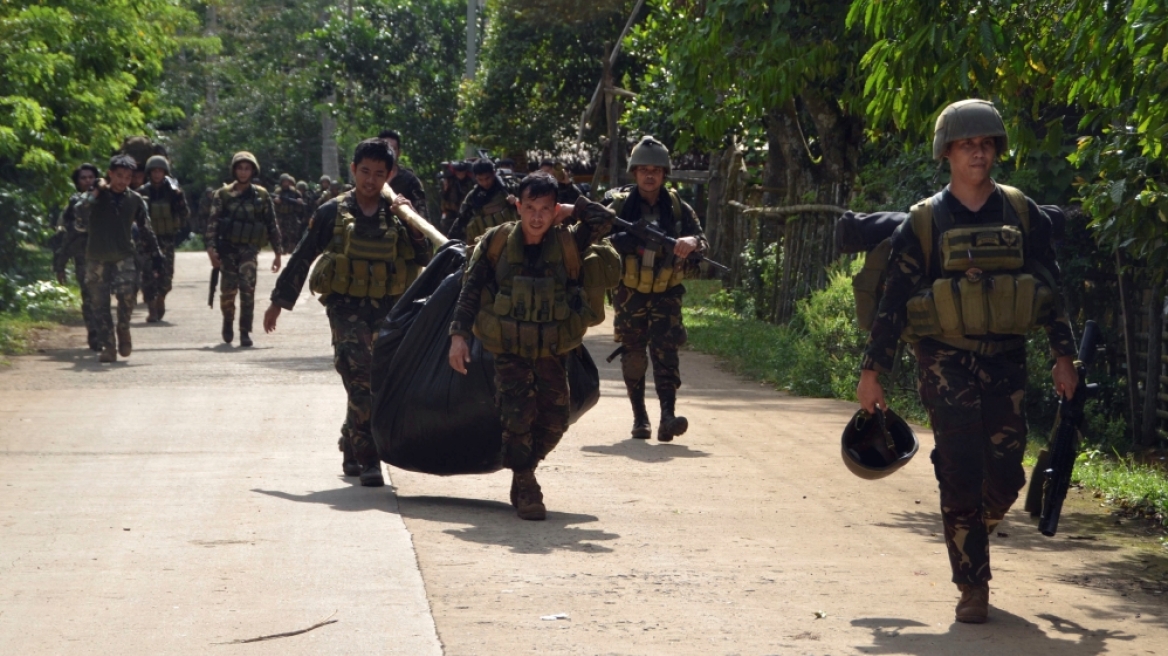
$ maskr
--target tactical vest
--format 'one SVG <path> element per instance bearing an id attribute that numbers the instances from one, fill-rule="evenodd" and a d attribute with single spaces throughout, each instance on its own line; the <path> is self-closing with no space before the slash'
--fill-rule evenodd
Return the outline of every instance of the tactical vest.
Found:
<path id="1" fill-rule="evenodd" d="M 178 219 L 174 216 L 172 204 L 169 198 L 169 194 L 163 194 L 163 197 L 157 198 L 151 198 L 149 201 L 149 213 L 153 230 L 158 236 L 167 236 L 172 235 L 178 231 L 180 227 Z"/>
<path id="2" fill-rule="evenodd" d="M 468 271 L 482 257 L 487 257 L 494 269 L 494 280 L 483 288 L 473 330 L 474 334 L 488 351 L 518 355 L 527 358 L 549 357 L 568 353 L 580 345 L 589 325 L 597 321 L 581 279 L 582 271 L 581 260 L 572 235 L 566 228 L 553 227 L 554 234 L 545 236 L 537 264 L 527 269 L 523 234 L 517 223 L 509 223 L 488 231 L 484 236 L 488 245 L 475 249 Z"/>
<path id="3" fill-rule="evenodd" d="M 276 205 L 276 212 L 283 221 L 297 220 L 302 212 L 302 206 L 294 201 L 304 200 L 298 191 L 294 194 L 281 192 L 278 196 L 282 202 Z"/>
<path id="4" fill-rule="evenodd" d="M 321 296 L 322 303 L 332 294 L 361 298 L 381 299 L 401 295 L 419 274 L 421 267 L 414 262 L 416 254 L 407 229 L 400 221 L 390 217 L 388 208 L 383 202 L 378 209 L 376 229 L 369 234 L 359 229 L 352 208 L 352 194 L 342 194 L 337 200 L 337 210 L 332 239 L 310 274 L 309 279 L 310 290 Z"/>
<path id="5" fill-rule="evenodd" d="M 907 302 L 908 325 L 904 337 L 910 342 L 926 337 L 966 350 L 982 350 L 976 338 L 988 335 L 1024 335 L 1044 322 L 1054 308 L 1054 278 L 1038 263 L 1026 258 L 1025 241 L 1029 233 L 1029 210 L 1025 195 L 1017 189 L 998 184 L 1003 196 L 1003 219 L 1000 224 L 956 225 L 944 202 L 942 192 L 913 206 L 910 212 L 910 221 L 924 253 L 923 285 Z M 934 226 L 940 233 L 940 276 L 932 280 Z"/>
<path id="6" fill-rule="evenodd" d="M 474 209 L 471 220 L 468 224 L 466 230 L 466 242 L 471 245 L 475 244 L 479 238 L 491 228 L 510 222 L 520 220 L 517 211 L 507 199 L 506 187 L 496 196 L 496 198 L 482 207 Z M 496 180 L 496 185 L 500 184 Z"/>
<path id="7" fill-rule="evenodd" d="M 684 270 L 685 262 L 663 247 L 650 247 L 646 246 L 640 249 L 638 254 L 626 254 L 623 258 L 623 273 L 621 282 L 627 287 L 641 293 L 661 293 L 682 283 L 685 278 Z M 665 190 L 670 198 L 674 221 L 669 232 L 671 237 L 678 238 L 680 222 L 683 213 L 681 200 L 674 190 Z M 619 191 L 612 194 L 613 201 L 610 208 L 619 216 L 631 194 L 631 191 Z"/>
<path id="8" fill-rule="evenodd" d="M 248 198 L 230 193 L 233 185 L 227 184 L 219 190 L 220 205 L 222 209 L 220 238 L 232 244 L 260 247 L 269 240 L 264 215 L 265 204 L 271 203 L 268 192 L 252 184 L 255 193 Z"/>

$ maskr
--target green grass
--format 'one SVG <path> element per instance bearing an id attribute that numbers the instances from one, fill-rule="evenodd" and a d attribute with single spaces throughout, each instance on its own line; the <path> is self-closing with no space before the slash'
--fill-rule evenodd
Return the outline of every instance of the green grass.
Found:
<path id="1" fill-rule="evenodd" d="M 52 282 L 41 282 L 21 287 L 16 293 L 17 303 L 8 311 L 0 313 L 0 356 L 27 354 L 32 351 L 35 334 L 39 331 L 51 329 L 63 323 L 75 323 L 81 319 L 79 292 L 76 287 L 64 287 Z"/>

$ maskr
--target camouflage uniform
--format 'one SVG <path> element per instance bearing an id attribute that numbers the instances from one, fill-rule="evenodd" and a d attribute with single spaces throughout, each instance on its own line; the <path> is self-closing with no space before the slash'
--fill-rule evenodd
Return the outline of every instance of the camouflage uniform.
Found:
<path id="1" fill-rule="evenodd" d="M 330 294 L 323 298 L 331 328 L 335 368 L 340 375 L 348 398 L 346 418 L 341 430 L 340 448 L 346 453 L 346 462 L 352 457 L 362 464 L 379 464 L 380 460 L 372 439 L 370 421 L 372 403 L 371 382 L 372 344 L 380 324 L 398 298 L 394 295 L 379 299 L 358 298 L 342 294 Z M 365 217 L 351 194 L 325 203 L 313 215 L 302 238 L 277 281 L 271 296 L 272 303 L 288 311 L 293 308 L 309 275 L 312 262 L 327 249 L 334 237 L 334 229 L 340 202 L 351 203 L 350 210 L 358 225 L 377 225 L 378 216 Z M 428 240 L 412 229 L 408 229 L 416 255 L 414 262 L 422 266 L 429 262 L 432 250 Z M 388 203 L 381 199 L 380 208 L 385 211 L 387 222 L 400 223 L 388 209 Z"/>
<path id="2" fill-rule="evenodd" d="M 399 166 L 398 170 L 389 184 L 391 188 L 396 194 L 404 196 L 410 201 L 416 212 L 429 221 L 429 209 L 423 183 L 417 175 L 410 169 Z"/>
<path id="3" fill-rule="evenodd" d="M 115 346 L 125 356 L 130 355 L 130 317 L 136 301 L 137 268 L 135 261 L 135 248 L 131 237 L 132 227 L 136 227 L 139 241 L 144 245 L 144 250 L 157 263 L 163 258 L 151 226 L 144 198 L 129 189 L 119 195 L 106 188 L 95 199 L 93 191 L 81 195 L 73 206 L 77 230 L 89 233 L 86 245 L 86 281 L 93 304 L 94 324 L 98 343 L 104 347 L 102 361 L 112 361 Z M 117 297 L 116 343 L 110 305 L 111 293 Z"/>
<path id="4" fill-rule="evenodd" d="M 300 192 L 293 188 L 281 188 L 276 196 L 280 201 L 274 204 L 281 234 L 281 252 L 290 253 L 294 250 L 301 236 L 304 226 L 304 210 L 306 206 L 306 202 Z"/>
<path id="5" fill-rule="evenodd" d="M 513 193 L 514 188 L 506 185 L 500 176 L 496 176 L 490 189 L 485 189 L 476 184 L 461 205 L 458 218 L 454 222 L 449 233 L 450 238 L 461 240 L 472 246 L 480 238 L 487 228 L 506 222 L 518 220 L 518 215 L 514 207 L 507 200 L 507 196 Z M 474 219 L 483 219 L 484 226 L 480 227 Z"/>
<path id="6" fill-rule="evenodd" d="M 87 233 L 76 231 L 75 222 L 74 205 L 84 194 L 79 192 L 72 195 L 66 208 L 62 213 L 58 222 L 58 236 L 54 238 L 59 242 L 53 253 L 53 270 L 60 278 L 65 276 L 67 263 L 72 259 L 76 279 L 80 290 L 84 322 L 87 328 L 89 347 L 94 350 L 99 350 L 101 345 L 98 340 L 92 299 L 89 286 L 86 281 L 86 259 Z"/>
<path id="7" fill-rule="evenodd" d="M 621 366 L 626 389 L 636 414 L 644 406 L 645 382 L 648 365 L 652 362 L 656 393 L 664 411 L 667 406 L 671 417 L 681 381 L 678 350 L 688 339 L 682 319 L 682 299 L 686 288 L 679 284 L 658 293 L 644 293 L 625 285 L 623 278 L 613 295 L 614 319 L 614 340 L 621 343 Z M 619 208 L 619 217 L 630 222 L 644 221 L 656 225 L 675 238 L 696 237 L 699 243 L 698 252 L 708 249 L 704 233 L 692 208 L 678 198 L 681 216 L 672 217 L 674 204 L 669 191 L 663 187 L 654 206 L 650 207 L 640 196 L 634 185 L 620 190 L 629 195 Z M 611 237 L 611 242 L 623 259 L 630 256 L 639 257 L 646 248 L 653 248 L 630 234 L 620 233 Z M 659 254 L 658 267 L 666 266 L 671 255 Z M 606 200 L 610 206 L 617 206 L 611 194 Z"/>
<path id="8" fill-rule="evenodd" d="M 146 257 L 139 259 L 142 264 L 141 282 L 144 303 L 152 307 L 152 317 L 155 313 L 153 307 L 157 303 L 163 303 L 167 294 L 171 291 L 174 272 L 175 249 L 178 242 L 176 234 L 185 234 L 189 229 L 190 210 L 185 196 L 174 179 L 167 176 L 160 185 L 156 186 L 149 181 L 136 191 L 144 197 L 151 212 L 157 212 L 156 204 L 167 203 L 178 231 L 156 232 L 157 243 L 163 255 L 162 266 L 156 277 L 152 258 Z M 152 227 L 161 227 L 157 214 L 152 214 Z M 144 244 L 140 241 L 140 249 Z"/>
<path id="9" fill-rule="evenodd" d="M 955 584 L 982 585 L 991 579 L 988 538 L 1015 500 L 1026 479 L 1022 465 L 1027 435 L 1024 400 L 1027 379 L 1025 341 L 1017 336 L 993 335 L 980 338 L 982 353 L 956 348 L 926 337 L 914 346 L 918 367 L 918 390 L 933 427 L 936 445 L 931 457 L 939 486 L 945 537 Z M 886 372 L 891 371 L 899 340 L 907 322 L 907 302 L 916 290 L 940 277 L 940 234 L 934 229 L 929 280 L 923 269 L 924 252 L 909 220 L 895 232 L 886 285 L 863 358 L 862 368 Z M 1058 280 L 1059 272 L 1050 239 L 1051 222 L 1032 201 L 1028 201 L 1030 229 L 1024 240 L 1025 260 L 1038 262 Z M 981 209 L 973 213 L 948 192 L 943 196 L 955 225 L 1001 224 L 1006 202 L 1001 193 L 993 193 Z M 1069 324 L 1056 307 L 1043 323 L 1054 356 L 1074 355 L 1075 349 Z"/>
<path id="10" fill-rule="evenodd" d="M 453 174 L 444 179 L 444 187 L 442 197 L 442 216 L 440 230 L 445 234 L 449 235 L 459 216 L 459 211 L 463 201 L 475 186 L 475 180 L 468 174 L 463 180 Z"/>
<path id="11" fill-rule="evenodd" d="M 230 217 L 225 216 L 224 196 L 229 195 L 244 203 L 257 202 L 260 208 L 259 220 L 265 225 L 269 242 L 276 253 L 280 253 L 281 235 L 275 216 L 273 204 L 266 191 L 260 191 L 254 184 L 238 194 L 232 183 L 223 187 L 215 195 L 205 237 L 205 243 L 214 246 L 221 263 L 220 304 L 225 324 L 229 326 L 234 319 L 236 307 L 236 296 L 240 297 L 240 314 L 239 325 L 241 332 L 250 333 L 252 329 L 259 245 L 231 244 L 226 235 L 220 236 L 220 230 L 230 223 Z"/>

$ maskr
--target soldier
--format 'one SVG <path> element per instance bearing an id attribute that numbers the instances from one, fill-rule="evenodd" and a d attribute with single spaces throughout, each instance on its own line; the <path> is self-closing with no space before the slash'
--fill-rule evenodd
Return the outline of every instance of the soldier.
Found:
<path id="1" fill-rule="evenodd" d="M 552 159 L 543 159 L 540 164 L 540 170 L 551 175 L 557 180 L 558 186 L 557 198 L 559 203 L 564 204 L 571 204 L 575 203 L 576 199 L 583 195 L 580 189 L 576 185 L 571 182 L 569 174 L 560 163 Z"/>
<path id="2" fill-rule="evenodd" d="M 569 405 L 566 354 L 581 344 L 592 313 L 581 293 L 578 261 L 581 253 L 611 230 L 612 213 L 597 203 L 579 205 L 574 212 L 577 223 L 569 227 L 559 225 L 565 216 L 556 202 L 556 181 L 540 172 L 527 176 L 518 187 L 520 223 L 510 223 L 489 229 L 475 249 L 466 268 L 462 288 L 450 328 L 451 344 L 448 356 L 451 367 L 464 375 L 470 358 L 467 341 L 473 333 L 495 357 L 496 402 L 503 427 L 503 464 L 513 472 L 510 500 L 521 519 L 542 521 L 546 516 L 541 489 L 535 477 L 535 467 L 556 447 L 567 427 Z M 575 277 L 570 273 L 569 262 L 577 261 Z"/>
<path id="3" fill-rule="evenodd" d="M 449 236 L 453 239 L 458 239 L 472 245 L 490 228 L 504 223 L 519 220 L 511 191 L 498 176 L 494 165 L 490 160 L 484 159 L 474 163 L 472 170 L 476 185 L 463 201 L 459 211 L 459 216 L 452 226 Z"/>
<path id="4" fill-rule="evenodd" d="M 318 207 L 337 195 L 336 190 L 332 188 L 332 183 L 331 178 L 327 175 L 322 175 L 319 181 L 319 190 L 316 199 L 316 204 L 314 208 Z"/>
<path id="5" fill-rule="evenodd" d="M 443 177 L 442 207 L 443 215 L 440 228 L 444 234 L 449 234 L 459 215 L 459 210 L 463 201 L 472 190 L 475 184 L 474 180 L 471 176 L 471 164 L 466 161 L 458 161 L 451 164 L 451 174 Z"/>
<path id="6" fill-rule="evenodd" d="M 257 159 L 250 152 L 242 151 L 233 156 L 230 166 L 235 182 L 225 185 L 216 192 L 213 208 L 208 224 L 205 241 L 212 266 L 221 270 L 221 291 L 220 304 L 223 316 L 222 336 L 225 343 L 232 343 L 236 295 L 241 297 L 239 328 L 241 346 L 250 347 L 253 343 L 251 339 L 258 251 L 266 240 L 272 245 L 275 256 L 271 269 L 274 274 L 281 268 L 281 235 L 270 196 L 267 191 L 252 182 L 260 169 Z"/>
<path id="7" fill-rule="evenodd" d="M 54 248 L 53 265 L 57 280 L 62 285 L 66 285 L 66 265 L 72 259 L 81 297 L 83 318 L 87 329 L 87 340 L 89 348 L 94 351 L 100 351 L 102 347 L 98 340 L 92 301 L 85 279 L 86 262 L 85 257 L 87 234 L 76 230 L 75 223 L 76 219 L 73 206 L 81 196 L 92 188 L 101 173 L 94 164 L 84 163 L 72 172 L 72 177 L 75 187 L 75 191 L 58 220 L 57 234 L 53 237 Z"/>
<path id="8" fill-rule="evenodd" d="M 1006 126 L 991 102 L 967 99 L 945 107 L 936 121 L 933 156 L 950 162 L 951 182 L 942 192 L 913 206 L 909 219 L 894 232 L 886 285 L 864 354 L 857 398 L 866 412 L 886 407 L 878 372 L 890 372 L 902 331 L 912 335 L 918 368 L 918 389 L 933 428 L 936 445 L 931 457 L 939 484 L 944 532 L 954 581 L 962 594 L 956 608 L 957 622 L 981 623 L 987 620 L 990 571 L 988 539 L 1017 497 L 1026 479 L 1022 465 L 1027 433 L 1024 400 L 1027 378 L 1025 333 L 1033 327 L 1043 326 L 1056 360 L 1052 373 L 1057 393 L 1069 397 L 1077 386 L 1072 331 L 1059 306 L 1059 270 L 1050 240 L 1051 222 L 1021 191 L 995 183 L 991 176 L 994 161 L 1007 151 Z M 985 311 L 956 313 L 960 304 Z M 1001 299 L 1009 303 L 1009 312 L 998 311 Z M 974 294 L 987 302 L 974 304 Z"/>
<path id="9" fill-rule="evenodd" d="M 195 225 L 192 225 L 192 230 L 200 236 L 205 234 L 210 215 L 212 211 L 214 202 L 215 189 L 208 185 L 199 199 Z"/>
<path id="10" fill-rule="evenodd" d="M 310 218 L 315 208 L 316 197 L 306 181 L 302 180 L 296 183 L 296 188 L 300 193 L 305 204 L 302 208 L 303 215 L 301 223 L 306 226 L 308 217 Z"/>
<path id="11" fill-rule="evenodd" d="M 379 323 L 430 258 L 431 245 L 419 232 L 400 221 L 380 193 L 395 164 L 393 150 L 385 140 L 369 139 L 357 145 L 350 168 L 356 184 L 355 189 L 321 206 L 310 220 L 308 230 L 276 284 L 263 322 L 266 332 L 274 331 L 282 309 L 292 310 L 306 280 L 325 306 L 332 330 L 334 362 L 348 395 L 348 407 L 339 446 L 343 454 L 344 476 L 359 475 L 362 486 L 383 486 L 380 460 L 370 432 L 372 343 Z M 320 254 L 324 254 L 310 273 L 309 267 Z M 397 204 L 410 202 L 403 196 L 397 196 Z"/>
<path id="12" fill-rule="evenodd" d="M 286 173 L 280 176 L 280 188 L 273 200 L 280 229 L 282 242 L 281 247 L 282 252 L 291 253 L 300 239 L 303 227 L 303 216 L 306 203 L 301 193 L 295 186 L 295 179 L 290 175 Z"/>
<path id="13" fill-rule="evenodd" d="M 682 317 L 683 280 L 688 266 L 686 258 L 692 253 L 705 251 L 708 245 L 694 211 L 674 190 L 664 188 L 664 181 L 671 171 L 670 155 L 666 147 L 651 136 L 646 136 L 633 148 L 627 170 L 634 175 L 636 183 L 608 193 L 605 201 L 617 215 L 629 222 L 641 221 L 657 227 L 677 240 L 672 253 L 643 241 L 628 233 L 615 234 L 610 241 L 622 257 L 624 274 L 613 295 L 615 341 L 620 343 L 622 373 L 634 415 L 631 438 L 649 439 L 652 430 L 645 402 L 645 379 L 650 359 L 661 411 L 657 439 L 666 442 L 688 431 L 688 420 L 675 414 L 677 389 L 681 386 L 678 349 L 688 340 Z"/>
<path id="14" fill-rule="evenodd" d="M 175 248 L 190 231 L 189 223 L 190 211 L 185 197 L 175 179 L 169 176 L 170 170 L 169 163 L 164 156 L 154 155 L 147 160 L 145 168 L 148 180 L 144 185 L 137 189 L 137 193 L 146 199 L 154 232 L 163 255 L 162 269 L 155 271 L 149 258 L 142 258 L 143 266 L 141 281 L 144 301 L 148 308 L 147 323 L 159 322 L 165 313 L 165 298 L 172 288 L 174 269 Z"/>
<path id="15" fill-rule="evenodd" d="M 394 150 L 396 158 L 395 169 L 391 174 L 390 185 L 394 192 L 407 198 L 418 213 L 424 218 L 429 220 L 427 199 L 422 181 L 412 170 L 401 165 L 403 154 L 400 134 L 393 130 L 386 130 L 379 133 L 378 138 L 387 140 Z"/>
<path id="16" fill-rule="evenodd" d="M 132 351 L 129 321 L 135 304 L 137 273 L 134 244 L 131 235 L 134 225 L 156 271 L 161 271 L 163 257 L 151 226 L 145 200 L 129 188 L 137 163 L 129 155 L 115 155 L 110 161 L 106 179 L 99 179 L 93 188 L 79 197 L 73 207 L 76 231 L 88 233 L 86 248 L 86 281 L 92 301 L 98 342 L 103 346 L 98 361 L 105 363 L 115 362 L 118 355 L 129 357 Z M 110 313 L 111 293 L 117 296 L 116 344 Z"/>

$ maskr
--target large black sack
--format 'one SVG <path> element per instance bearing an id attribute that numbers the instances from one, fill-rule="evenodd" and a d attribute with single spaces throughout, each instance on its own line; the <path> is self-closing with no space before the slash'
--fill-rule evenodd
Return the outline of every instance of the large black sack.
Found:
<path id="1" fill-rule="evenodd" d="M 462 269 L 466 261 L 466 247 L 458 241 L 444 246 L 394 307 L 374 344 L 372 371 L 372 434 L 382 461 L 409 471 L 442 475 L 488 473 L 500 470 L 502 429 L 494 401 L 494 358 L 477 339 L 469 340 L 471 359 L 465 377 L 448 366 L 449 337 L 447 333 L 461 288 Z M 589 353 L 582 345 L 569 356 L 570 422 L 574 422 L 598 402 L 599 396 L 599 372 Z"/>

